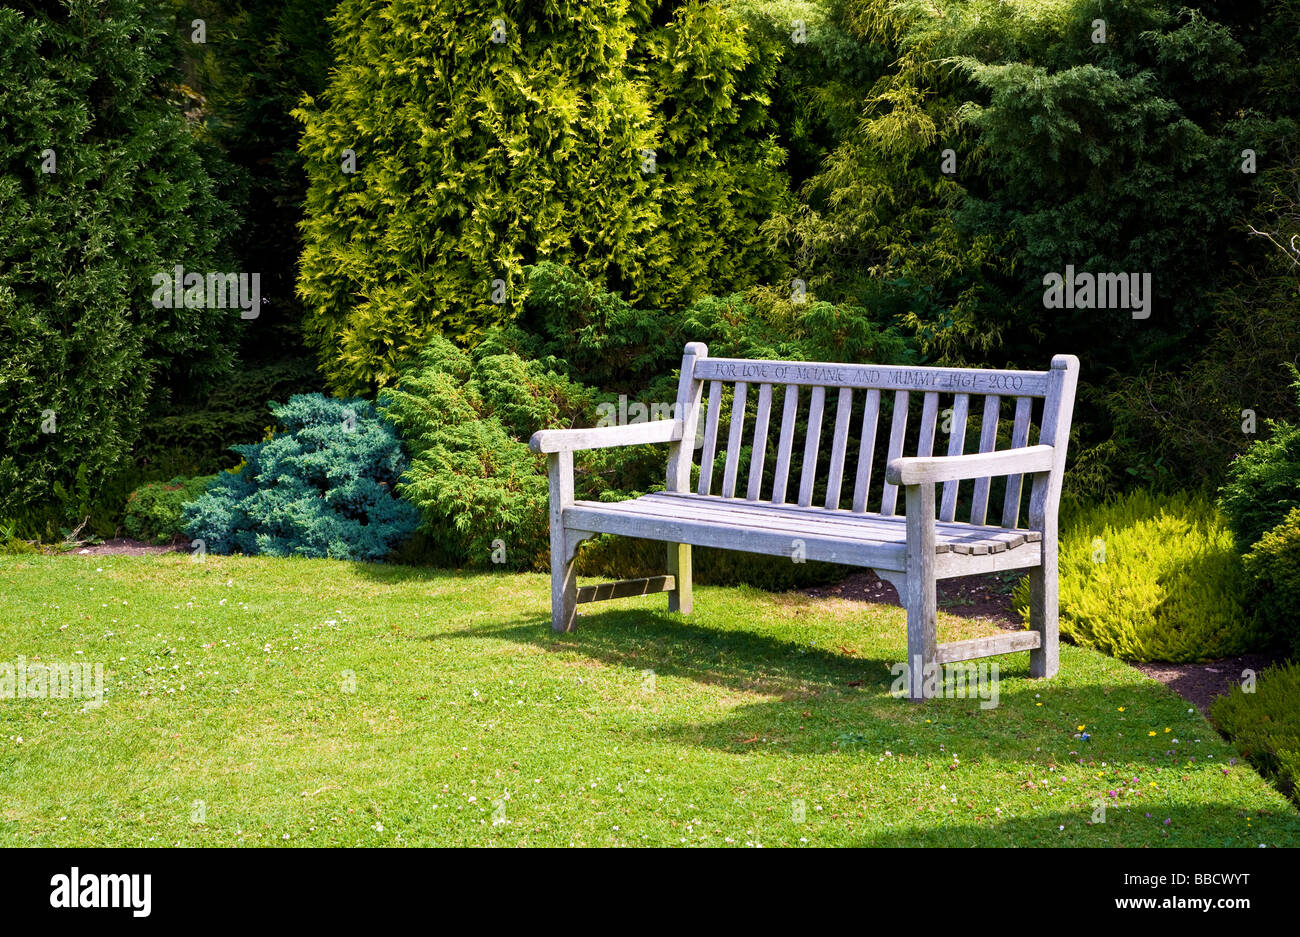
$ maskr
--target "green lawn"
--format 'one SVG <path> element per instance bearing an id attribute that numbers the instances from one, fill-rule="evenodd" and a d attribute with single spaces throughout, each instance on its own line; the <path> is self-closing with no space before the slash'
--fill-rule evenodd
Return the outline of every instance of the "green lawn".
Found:
<path id="1" fill-rule="evenodd" d="M 549 630 L 549 582 L 538 575 L 468 574 L 312 560 L 69 555 L 0 558 L 0 661 L 103 662 L 106 693 L 98 709 L 70 699 L 0 699 L 0 845 L 283 845 L 516 844 L 1300 846 L 1300 815 L 1243 762 L 1188 703 L 1130 668 L 1098 653 L 1063 646 L 1060 676 L 1048 682 L 1027 679 L 1027 654 L 1002 659 L 1001 706 L 984 711 L 975 700 L 936 700 L 920 705 L 889 697 L 889 666 L 906 651 L 902 610 L 740 589 L 698 588 L 693 618 L 669 616 L 663 595 L 589 606 L 576 634 L 554 637 Z M 941 616 L 941 641 L 992 632 L 992 624 Z M 1103 824 L 1089 824 L 1098 797 L 1111 803 Z"/>

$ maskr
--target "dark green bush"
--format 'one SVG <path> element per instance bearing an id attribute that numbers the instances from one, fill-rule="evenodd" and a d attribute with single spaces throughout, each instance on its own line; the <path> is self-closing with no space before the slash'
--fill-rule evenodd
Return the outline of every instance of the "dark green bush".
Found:
<path id="1" fill-rule="evenodd" d="M 209 491 L 185 507 L 185 531 L 189 537 L 202 540 L 209 552 L 380 560 L 404 542 L 418 527 L 418 511 L 393 493 L 408 463 L 392 427 L 377 416 L 371 403 L 358 399 L 340 400 L 315 394 L 294 396 L 285 404 L 270 407 L 282 431 L 266 442 L 233 447 L 246 461 L 237 471 L 220 473 Z"/>
<path id="2" fill-rule="evenodd" d="M 1257 676 L 1254 692 L 1248 693 L 1236 685 L 1228 695 L 1216 699 L 1210 708 L 1211 718 L 1242 755 L 1285 793 L 1300 805 L 1300 706 L 1295 705 L 1300 696 L 1300 664 L 1288 663 L 1267 669 Z"/>
<path id="3" fill-rule="evenodd" d="M 1246 598 L 1246 579 L 1228 529 L 1208 498 L 1193 493 L 1157 495 L 1140 489 L 1100 504 L 1076 506 L 1061 522 L 1059 552 L 1060 634 L 1074 642 L 1126 660 L 1183 662 L 1214 659 L 1259 649 L 1265 643 Z M 1014 591 L 1015 608 L 1026 616 L 1029 598 L 1027 577 Z"/>
<path id="4" fill-rule="evenodd" d="M 394 387 L 381 393 L 381 405 L 410 447 L 413 462 L 400 490 L 421 509 L 427 534 L 447 548 L 450 562 L 484 566 L 495 562 L 514 569 L 546 569 L 548 557 L 546 458 L 527 449 L 530 435 L 541 428 L 600 425 L 651 418 L 654 405 L 666 414 L 676 395 L 676 372 L 686 340 L 711 342 L 711 353 L 765 358 L 894 361 L 908 357 L 905 344 L 894 331 L 877 327 L 863 310 L 815 302 L 797 305 L 766 290 L 701 300 L 674 316 L 661 311 L 639 309 L 561 266 L 545 264 L 529 268 L 526 313 L 517 324 L 488 333 L 472 351 L 460 351 L 448 340 L 435 338 Z M 661 446 L 633 446 L 575 453 L 575 494 L 585 500 L 620 500 L 665 487 L 666 450 Z M 756 584 L 775 589 L 826 581 L 841 572 L 837 567 L 702 549 L 696 553 L 695 573 L 699 582 Z M 663 571 L 664 545 L 603 536 L 583 545 L 578 564 L 583 574 L 623 576 Z"/>
<path id="5" fill-rule="evenodd" d="M 176 102 L 170 45 L 137 0 L 72 0 L 58 4 L 18 1 L 0 7 L 0 259 L 0 517 L 18 521 L 26 536 L 52 536 L 90 515 L 141 431 L 145 410 L 161 386 L 205 384 L 229 370 L 239 311 L 213 308 L 154 308 L 151 277 L 180 263 L 188 272 L 226 270 L 219 248 L 233 221 L 220 199 L 217 155 L 193 133 Z M 125 491 L 113 496 L 110 514 L 120 511 Z"/>
<path id="6" fill-rule="evenodd" d="M 1268 531 L 1278 525 L 1294 507 L 1300 507 L 1300 424 L 1281 421 L 1267 421 L 1271 431 L 1270 438 L 1257 441 L 1229 466 L 1225 483 L 1219 493 L 1221 507 L 1227 517 L 1239 550 L 1244 553 Z M 1292 387 L 1300 395 L 1300 374 L 1292 364 L 1289 368 L 1294 379 Z"/>
<path id="7" fill-rule="evenodd" d="M 1251 600 L 1265 630 L 1276 638 L 1279 645 L 1300 660 L 1300 508 L 1293 508 L 1279 525 L 1264 534 L 1243 558 L 1244 567 L 1251 580 Z"/>
<path id="8" fill-rule="evenodd" d="M 162 544 L 170 542 L 184 533 L 184 504 L 197 500 L 216 479 L 216 474 L 189 478 L 180 475 L 165 482 L 148 483 L 138 488 L 128 497 L 123 517 L 123 526 L 127 535 L 135 539 Z"/>

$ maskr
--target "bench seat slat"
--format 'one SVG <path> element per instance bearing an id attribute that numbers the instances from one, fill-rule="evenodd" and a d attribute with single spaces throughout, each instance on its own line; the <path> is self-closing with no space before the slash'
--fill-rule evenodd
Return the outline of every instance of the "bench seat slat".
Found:
<path id="1" fill-rule="evenodd" d="M 787 514 L 797 518 L 809 516 L 827 524 L 848 525 L 850 529 L 880 530 L 886 539 L 893 539 L 898 528 L 904 524 L 903 516 L 885 516 L 877 514 L 859 514 L 845 510 L 828 510 L 818 507 L 802 507 L 793 504 L 773 505 L 763 503 L 757 506 L 776 515 Z M 1028 529 L 1007 530 L 996 526 L 977 526 L 958 521 L 942 522 L 936 521 L 936 541 L 950 543 L 999 543 L 1011 548 L 1027 543 L 1035 543 L 1041 541 L 1041 532 Z M 714 496 L 703 496 L 687 493 L 655 492 L 636 500 L 643 502 L 660 502 L 668 505 L 671 510 L 679 510 L 683 502 L 700 504 L 713 511 L 726 511 L 734 507 L 741 510 L 755 505 L 726 501 Z"/>

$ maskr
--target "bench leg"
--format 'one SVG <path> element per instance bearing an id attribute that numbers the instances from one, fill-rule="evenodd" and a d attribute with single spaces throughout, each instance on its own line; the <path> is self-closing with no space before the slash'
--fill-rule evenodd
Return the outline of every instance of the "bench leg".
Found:
<path id="1" fill-rule="evenodd" d="M 550 551 L 552 598 L 552 627 L 554 632 L 569 632 L 575 628 L 577 596 L 575 555 L 577 545 L 582 539 L 581 535 L 564 529 L 563 508 L 573 502 L 573 458 L 572 451 L 548 454 Z"/>
<path id="2" fill-rule="evenodd" d="M 668 559 L 667 564 L 668 574 L 675 578 L 675 588 L 668 592 L 668 611 L 688 615 L 693 612 L 692 579 L 692 545 L 686 544 L 668 543 L 667 548 Z"/>
<path id="3" fill-rule="evenodd" d="M 937 609 L 936 580 L 934 568 L 935 544 L 934 512 L 935 508 L 934 484 L 906 486 L 907 567 L 902 598 L 907 614 L 909 699 L 920 700 L 934 696 L 937 670 Z"/>
<path id="4" fill-rule="evenodd" d="M 1034 678 L 1049 678 L 1056 675 L 1059 668 L 1058 645 L 1058 603 L 1057 554 L 1054 543 L 1050 549 L 1045 548 L 1042 565 L 1030 571 L 1030 626 L 1040 633 L 1040 647 L 1030 651 L 1030 676 Z"/>

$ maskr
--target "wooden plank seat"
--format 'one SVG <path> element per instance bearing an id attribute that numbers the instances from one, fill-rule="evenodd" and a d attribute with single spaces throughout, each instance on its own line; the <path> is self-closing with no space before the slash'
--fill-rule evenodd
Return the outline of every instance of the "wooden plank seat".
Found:
<path id="1" fill-rule="evenodd" d="M 1048 678 L 1057 672 L 1057 513 L 1078 369 L 1074 356 L 1056 355 L 1048 372 L 713 359 L 701 342 L 687 344 L 671 418 L 624 426 L 538 431 L 529 444 L 549 459 L 553 629 L 572 630 L 578 603 L 667 591 L 670 611 L 692 612 L 691 547 L 702 546 L 871 568 L 895 585 L 907 611 L 909 694 L 920 699 L 932 684 L 923 675 L 937 664 L 1029 650 L 1031 676 Z M 935 581 L 941 578 L 1016 568 L 1030 569 L 1030 632 L 937 645 Z M 668 444 L 666 490 L 615 503 L 574 499 L 574 451 L 631 444 Z M 573 562 L 579 542 L 600 532 L 667 542 L 668 575 L 577 588 Z M 1014 399 L 1007 448 L 998 449 L 1003 397 Z M 978 452 L 965 453 L 970 418 L 979 414 Z M 911 397 L 921 395 L 920 420 L 910 426 Z M 1002 496 L 1001 513 L 989 516 L 995 482 Z M 933 453 L 940 426 L 947 435 L 945 455 Z M 1026 480 L 1029 486 L 1026 525 L 1021 525 Z M 830 436 L 823 437 L 823 424 L 833 412 Z M 889 436 L 878 433 L 879 423 L 888 418 Z"/>

